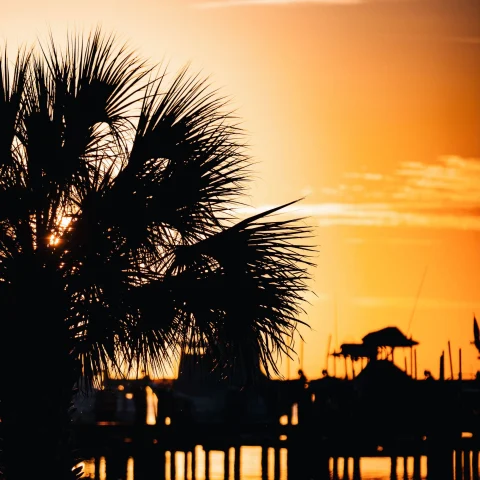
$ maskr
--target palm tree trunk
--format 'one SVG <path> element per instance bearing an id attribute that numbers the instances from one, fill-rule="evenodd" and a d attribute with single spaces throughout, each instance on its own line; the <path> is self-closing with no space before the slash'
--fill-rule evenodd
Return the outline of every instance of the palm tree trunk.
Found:
<path id="1" fill-rule="evenodd" d="M 69 437 L 70 419 L 69 411 L 75 382 L 79 377 L 75 362 L 70 356 L 68 339 L 64 321 L 54 301 L 48 302 L 45 289 L 30 294 L 26 290 L 21 303 L 19 294 L 4 310 L 2 321 L 9 324 L 10 330 L 8 337 L 0 338 L 0 436 L 2 440 L 0 446 L 1 480 L 29 480 L 44 478 L 51 480 L 70 480 L 74 477 L 71 470 L 75 462 L 71 455 L 72 445 Z M 45 295 L 42 300 L 39 293 Z"/>
<path id="2" fill-rule="evenodd" d="M 2 393 L 2 455 L 3 477 L 7 480 L 27 480 L 47 477 L 51 480 L 65 480 L 73 478 L 72 473 L 73 459 L 71 453 L 73 444 L 69 434 L 70 419 L 68 414 L 69 400 L 59 388 L 53 389 L 27 378 L 19 379 L 9 384 L 10 391 Z"/>
<path id="3" fill-rule="evenodd" d="M 22 271 L 21 266 L 17 270 L 17 280 L 2 300 L 2 324 L 7 325 L 0 340 L 0 372 L 1 466 L 0 478 L 7 480 L 25 480 L 45 478 L 52 480 L 69 480 L 76 477 L 72 475 L 73 459 L 70 454 L 72 446 L 68 434 L 70 424 L 69 411 L 75 382 L 79 377 L 75 360 L 71 358 L 68 334 L 64 319 L 64 306 L 62 302 L 62 290 L 55 288 L 55 277 L 43 268 Z"/>
<path id="4" fill-rule="evenodd" d="M 53 385 L 45 384 L 44 379 L 24 377 L 19 375 L 3 385 L 8 385 L 8 390 L 2 391 L 1 428 L 2 445 L 1 462 L 3 469 L 3 474 L 0 478 L 7 480 L 26 480 L 44 478 L 51 480 L 69 480 L 75 477 L 72 470 L 74 464 L 72 439 L 70 433 L 70 423 L 69 409 L 72 392 L 72 384 L 68 381 L 63 381 Z"/>

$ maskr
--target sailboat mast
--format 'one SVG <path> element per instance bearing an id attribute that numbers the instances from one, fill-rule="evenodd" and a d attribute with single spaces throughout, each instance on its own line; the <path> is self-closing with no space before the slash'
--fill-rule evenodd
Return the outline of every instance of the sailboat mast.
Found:
<path id="1" fill-rule="evenodd" d="M 300 368 L 303 372 L 304 368 L 304 340 L 305 339 L 301 338 L 300 351 Z"/>
<path id="2" fill-rule="evenodd" d="M 328 338 L 328 340 L 326 356 L 325 370 L 327 373 L 328 376 L 329 363 L 330 349 L 332 335 L 330 334 Z"/>
<path id="3" fill-rule="evenodd" d="M 451 348 L 450 341 L 448 341 L 449 360 L 450 364 L 450 372 L 452 381 L 454 379 L 453 368 L 452 357 L 451 352 Z"/>

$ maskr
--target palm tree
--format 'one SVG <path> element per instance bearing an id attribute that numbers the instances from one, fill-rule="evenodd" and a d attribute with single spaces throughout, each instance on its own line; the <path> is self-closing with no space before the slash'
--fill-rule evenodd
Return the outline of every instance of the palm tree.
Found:
<path id="1" fill-rule="evenodd" d="M 258 357 L 266 372 L 279 373 L 275 362 L 280 354 L 292 354 L 289 342 L 297 328 L 311 265 L 310 228 L 298 220 L 275 215 L 283 206 L 245 219 L 235 215 L 250 174 L 252 162 L 245 152 L 244 136 L 233 113 L 225 110 L 229 101 L 186 67 L 166 86 L 167 71 L 150 67 L 125 46 L 96 30 L 86 37 L 69 34 L 66 49 L 59 51 L 52 36 L 40 52 L 21 50 L 10 68 L 6 52 L 0 62 L 0 387 L 0 414 L 3 441 L 1 463 L 4 478 L 9 480 L 38 478 L 41 465 L 48 459 L 51 480 L 71 478 L 74 461 L 68 441 L 69 409 L 78 380 L 88 387 L 99 386 L 102 372 L 118 375 L 135 368 L 159 371 L 172 361 L 172 351 L 199 342 L 213 350 L 218 364 L 248 371 Z"/>

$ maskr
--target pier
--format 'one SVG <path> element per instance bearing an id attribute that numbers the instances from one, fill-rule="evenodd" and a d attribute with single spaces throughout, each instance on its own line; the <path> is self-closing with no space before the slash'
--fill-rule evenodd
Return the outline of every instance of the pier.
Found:
<path id="1" fill-rule="evenodd" d="M 413 471 L 414 480 L 426 477 L 430 480 L 479 480 L 480 422 L 480 380 L 434 378 L 430 374 L 419 380 L 415 370 L 402 370 L 392 362 L 393 348 L 410 347 L 416 343 L 398 337 L 398 333 L 388 330 L 391 351 L 386 355 L 375 345 L 352 344 L 345 346 L 337 356 L 367 356 L 366 366 L 350 379 L 327 375 L 309 381 L 301 374 L 297 380 L 271 380 L 260 374 L 254 384 L 246 387 L 224 382 L 210 368 L 207 358 L 200 362 L 192 355 L 183 357 L 179 378 L 171 381 L 156 382 L 145 379 L 134 381 L 108 380 L 108 388 L 97 395 L 93 418 L 83 414 L 73 425 L 75 440 L 85 458 L 105 459 L 107 480 L 124 478 L 128 458 L 134 458 L 134 480 L 178 478 L 177 452 L 182 452 L 184 464 L 181 470 L 187 478 L 195 479 L 198 447 L 204 456 L 204 478 L 210 479 L 210 452 L 223 452 L 225 480 L 241 480 L 240 459 L 242 446 L 261 447 L 262 479 L 267 480 L 267 471 L 273 471 L 274 480 L 280 480 L 280 453 L 286 454 L 288 480 L 325 480 L 330 479 L 357 480 L 361 479 L 361 458 L 381 457 L 390 459 L 390 480 L 402 480 L 396 471 Z M 157 400 L 154 422 L 148 423 L 147 394 Z"/>

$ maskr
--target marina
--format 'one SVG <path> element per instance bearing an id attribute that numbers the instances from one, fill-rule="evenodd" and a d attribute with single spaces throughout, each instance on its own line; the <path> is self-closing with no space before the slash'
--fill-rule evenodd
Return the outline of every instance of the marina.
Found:
<path id="1" fill-rule="evenodd" d="M 445 378 L 445 357 L 441 355 L 437 379 L 429 372 L 420 380 L 413 362 L 409 370 L 399 368 L 393 361 L 395 349 L 404 348 L 412 349 L 419 343 L 407 338 L 393 326 L 364 336 L 362 344 L 343 344 L 340 351 L 332 354 L 333 359 L 352 363 L 352 374 L 346 378 L 331 375 L 325 370 L 322 378 L 307 380 L 302 370 L 296 380 L 270 380 L 259 369 L 252 385 L 242 386 L 227 375 L 212 368 L 208 354 L 195 352 L 183 355 L 177 380 L 129 380 L 109 379 L 107 388 L 97 394 L 89 412 L 84 411 L 74 426 L 76 439 L 85 458 L 94 458 L 93 478 L 100 479 L 100 471 L 104 471 L 106 480 L 126 478 L 129 457 L 133 459 L 134 479 L 214 479 L 211 473 L 211 458 L 215 451 L 223 456 L 223 479 L 241 480 L 241 449 L 260 448 L 261 480 L 363 479 L 361 466 L 364 458 L 388 459 L 391 479 L 479 480 L 480 424 L 480 379 L 475 379 Z M 364 358 L 364 366 L 356 373 L 353 364 Z"/>

